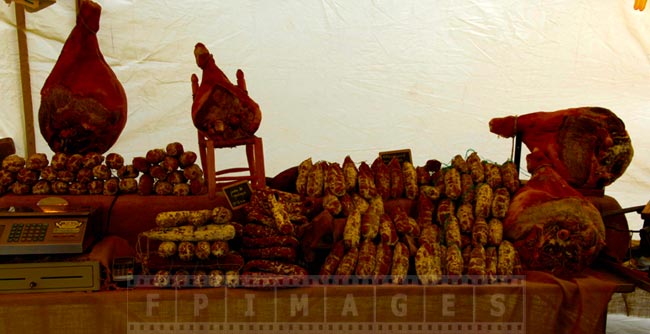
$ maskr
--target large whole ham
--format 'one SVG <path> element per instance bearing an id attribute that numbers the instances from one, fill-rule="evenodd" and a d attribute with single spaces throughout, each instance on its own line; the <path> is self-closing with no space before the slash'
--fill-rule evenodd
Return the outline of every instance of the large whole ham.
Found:
<path id="1" fill-rule="evenodd" d="M 504 236 L 513 242 L 521 257 L 522 263 L 527 269 L 548 271 L 563 277 L 578 273 L 592 263 L 605 244 L 605 227 L 600 213 L 595 206 L 567 183 L 552 167 L 544 153 L 535 149 L 527 158 L 528 168 L 534 170 L 531 178 L 517 192 L 512 199 L 504 222 Z"/>
<path id="2" fill-rule="evenodd" d="M 89 0 L 81 0 L 76 24 L 68 38 L 55 65 L 41 90 L 41 105 L 39 111 L 39 122 L 41 134 L 54 152 L 75 153 L 85 154 L 89 152 L 104 153 L 114 145 L 126 124 L 127 114 L 127 100 L 123 87 L 101 53 L 96 34 L 99 29 L 101 6 Z"/>
<path id="3" fill-rule="evenodd" d="M 613 112 L 607 109 L 598 107 L 580 107 L 548 112 L 536 112 L 518 116 L 511 116 L 492 119 L 489 124 L 491 132 L 504 137 L 513 137 L 519 134 L 523 142 L 531 152 L 536 149 L 544 152 L 559 175 L 575 188 L 592 189 L 600 189 L 612 183 L 625 172 L 633 157 L 633 148 L 624 124 Z"/>
<path id="4" fill-rule="evenodd" d="M 249 97 L 242 69 L 237 71 L 237 85 L 233 84 L 216 64 L 214 59 L 203 43 L 197 43 L 194 52 L 197 66 L 203 70 L 200 85 L 197 75 L 192 75 L 192 86 L 194 97 L 192 108 L 192 117 L 195 127 L 210 138 L 217 141 L 224 141 L 251 138 L 257 130 L 261 122 L 261 112 L 258 104 Z"/>

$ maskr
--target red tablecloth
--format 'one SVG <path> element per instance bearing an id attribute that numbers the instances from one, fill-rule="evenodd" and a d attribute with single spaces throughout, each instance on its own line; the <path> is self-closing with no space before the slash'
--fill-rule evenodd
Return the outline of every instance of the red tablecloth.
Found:
<path id="1" fill-rule="evenodd" d="M 603 333 L 608 300 L 616 289 L 629 287 L 605 273 L 590 270 L 584 276 L 571 280 L 561 280 L 544 273 L 534 272 L 528 273 L 524 280 L 507 284 L 485 285 L 365 285 L 331 286 L 316 285 L 281 289 L 245 289 L 241 288 L 169 289 L 141 288 L 94 292 L 68 292 L 0 295 L 0 333 L 176 333 L 211 332 L 248 333 L 312 332 L 362 333 L 375 332 L 423 333 L 437 332 L 450 333 L 480 332 L 485 333 Z"/>
<path id="2" fill-rule="evenodd" d="M 209 326 L 216 331 L 237 332 L 274 332 L 299 331 L 298 324 L 306 324 L 303 332 L 313 327 L 318 332 L 466 332 L 470 331 L 525 333 L 603 333 L 607 305 L 614 291 L 631 292 L 634 287 L 603 271 L 588 270 L 584 275 L 565 281 L 542 272 L 530 272 L 520 283 L 501 285 L 449 285 L 427 286 L 414 285 L 314 286 L 275 290 L 229 289 L 200 289 L 166 290 L 143 288 L 113 291 L 20 294 L 0 294 L 0 333 L 165 333 L 174 331 L 161 331 L 159 326 L 184 326 L 180 332 L 192 332 L 187 326 Z M 118 196 L 62 196 L 74 207 L 93 207 L 101 212 L 97 223 L 107 227 L 107 234 L 121 237 L 134 246 L 139 233 L 154 226 L 154 217 L 159 211 L 205 209 L 226 203 L 222 197 L 211 200 L 206 196 L 190 196 L 186 197 L 122 195 Z M 0 198 L 0 207 L 33 207 L 43 196 L 26 196 L 6 195 Z"/>

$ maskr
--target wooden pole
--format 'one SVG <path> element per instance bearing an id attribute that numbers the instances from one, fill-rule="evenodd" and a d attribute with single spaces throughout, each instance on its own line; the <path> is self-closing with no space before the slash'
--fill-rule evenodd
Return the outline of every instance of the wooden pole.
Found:
<path id="1" fill-rule="evenodd" d="M 22 4 L 15 3 L 15 14 L 16 18 L 19 53 L 21 80 L 23 104 L 24 131 L 25 141 L 25 157 L 28 157 L 36 152 L 35 138 L 33 105 L 32 96 L 28 48 L 27 44 L 25 10 Z"/>

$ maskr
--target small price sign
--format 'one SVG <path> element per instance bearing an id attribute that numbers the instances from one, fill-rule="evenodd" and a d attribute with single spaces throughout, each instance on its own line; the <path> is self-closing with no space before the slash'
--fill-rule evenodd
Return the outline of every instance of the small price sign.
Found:
<path id="1" fill-rule="evenodd" d="M 248 181 L 243 181 L 227 186 L 223 187 L 222 189 L 229 204 L 232 209 L 236 209 L 250 202 L 252 195 L 252 189 Z"/>
<path id="2" fill-rule="evenodd" d="M 406 161 L 412 163 L 412 159 L 411 150 L 409 149 L 402 149 L 404 150 L 399 150 L 380 152 L 379 155 L 382 160 L 385 164 L 389 164 L 392 160 L 394 158 L 396 158 L 400 163 L 401 164 Z"/>

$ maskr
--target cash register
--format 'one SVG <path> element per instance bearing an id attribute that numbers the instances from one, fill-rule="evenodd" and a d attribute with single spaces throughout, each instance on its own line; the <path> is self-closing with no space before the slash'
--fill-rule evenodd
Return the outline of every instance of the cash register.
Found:
<path id="1" fill-rule="evenodd" d="M 99 263 L 95 261 L 78 261 L 74 259 L 88 251 L 99 235 L 96 209 L 90 208 L 69 208 L 66 201 L 60 198 L 46 198 L 38 203 L 37 209 L 23 208 L 0 208 L 0 293 L 91 290 L 98 290 L 100 286 L 100 272 Z"/>

